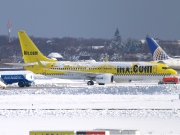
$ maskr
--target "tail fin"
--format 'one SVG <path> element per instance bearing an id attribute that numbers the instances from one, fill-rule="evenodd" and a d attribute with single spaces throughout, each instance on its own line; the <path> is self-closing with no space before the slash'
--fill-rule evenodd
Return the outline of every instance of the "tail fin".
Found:
<path id="1" fill-rule="evenodd" d="M 107 56 L 104 56 L 104 61 L 107 62 L 109 61 Z"/>
<path id="2" fill-rule="evenodd" d="M 157 43 L 153 38 L 146 38 L 146 40 L 150 49 L 151 53 L 153 57 L 154 62 L 155 61 L 160 60 L 165 60 L 170 58 L 166 53 Z"/>
<path id="3" fill-rule="evenodd" d="M 52 61 L 50 62 L 56 61 L 51 59 L 50 59 L 43 55 L 36 46 L 26 33 L 25 31 L 21 30 L 19 32 L 18 30 L 18 35 L 20 42 L 22 53 L 24 60 L 25 63 L 36 62 L 37 62 L 37 59 L 41 61 L 50 61 L 48 62 Z"/>

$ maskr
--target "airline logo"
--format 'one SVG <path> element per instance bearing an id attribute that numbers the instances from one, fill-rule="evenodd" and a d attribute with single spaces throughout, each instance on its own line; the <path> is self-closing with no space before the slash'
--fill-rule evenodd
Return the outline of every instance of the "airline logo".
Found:
<path id="1" fill-rule="evenodd" d="M 123 74 L 128 73 L 132 74 L 137 73 L 152 73 L 156 71 L 156 68 L 153 66 L 143 66 L 135 65 L 133 66 L 131 67 L 133 68 L 125 67 L 118 67 L 117 69 L 117 73 L 122 73 Z"/>
<path id="2" fill-rule="evenodd" d="M 4 76 L 5 81 L 7 78 L 8 80 L 11 79 L 23 79 L 23 77 L 18 75 L 13 76 L 11 75 L 6 75 L 8 76 Z"/>
<path id="3" fill-rule="evenodd" d="M 24 55 L 38 55 L 38 52 L 36 51 L 24 51 Z"/>
<path id="4" fill-rule="evenodd" d="M 161 47 L 158 47 L 154 52 L 153 56 L 153 60 L 156 60 L 154 61 L 159 60 L 163 60 L 168 59 L 168 55 L 163 51 Z"/>

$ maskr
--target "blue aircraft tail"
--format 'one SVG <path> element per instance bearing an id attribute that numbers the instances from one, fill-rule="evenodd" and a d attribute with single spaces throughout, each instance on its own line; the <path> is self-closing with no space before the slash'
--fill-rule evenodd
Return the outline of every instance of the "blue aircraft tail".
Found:
<path id="1" fill-rule="evenodd" d="M 165 60 L 170 58 L 166 53 L 157 43 L 153 38 L 146 38 L 146 40 L 150 49 L 151 53 L 153 57 L 153 60 L 156 61 L 161 60 Z"/>

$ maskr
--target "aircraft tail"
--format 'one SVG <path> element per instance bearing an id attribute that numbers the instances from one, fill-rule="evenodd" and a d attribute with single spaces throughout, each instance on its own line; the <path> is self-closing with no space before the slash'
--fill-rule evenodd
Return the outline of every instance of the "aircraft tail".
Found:
<path id="1" fill-rule="evenodd" d="M 170 58 L 166 53 L 157 43 L 153 38 L 146 38 L 146 40 L 150 49 L 151 53 L 153 57 L 154 62 L 155 61 L 160 60 L 165 60 Z"/>
<path id="2" fill-rule="evenodd" d="M 26 33 L 25 31 L 21 30 L 19 32 L 18 30 L 18 35 L 19 39 L 22 52 L 23 57 L 24 59 L 24 63 L 26 63 L 37 62 L 37 58 L 40 61 L 46 61 L 53 62 L 56 60 L 53 60 L 49 58 L 48 58 L 42 54 L 33 42 Z"/>

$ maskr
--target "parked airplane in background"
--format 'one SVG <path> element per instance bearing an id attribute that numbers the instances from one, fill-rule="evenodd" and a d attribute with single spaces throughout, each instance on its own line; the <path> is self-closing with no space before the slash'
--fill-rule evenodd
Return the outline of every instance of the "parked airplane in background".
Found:
<path id="1" fill-rule="evenodd" d="M 151 53 L 153 57 L 153 60 L 156 61 L 167 64 L 168 66 L 174 69 L 179 70 L 180 70 L 180 59 L 179 57 L 175 58 L 173 58 L 166 54 L 166 53 L 157 43 L 153 38 L 146 38 L 146 40 L 150 49 Z"/>
<path id="2" fill-rule="evenodd" d="M 11 65 L 15 65 L 24 66 L 25 69 L 33 72 L 37 74 L 42 74 L 48 76 L 55 77 L 53 78 L 72 79 L 84 79 L 90 80 L 86 83 L 89 85 L 94 85 L 94 81 L 96 81 L 99 85 L 103 85 L 107 83 L 111 83 L 114 81 L 118 83 L 118 82 L 135 80 L 148 80 L 155 79 L 160 80 L 165 76 L 177 75 L 177 72 L 166 65 L 161 63 L 153 62 L 98 62 L 94 61 L 86 62 L 77 62 L 59 61 L 50 59 L 44 56 L 35 45 L 25 32 L 26 31 L 19 31 L 18 34 L 22 51 L 22 54 L 24 59 L 24 63 L 8 63 Z"/>

